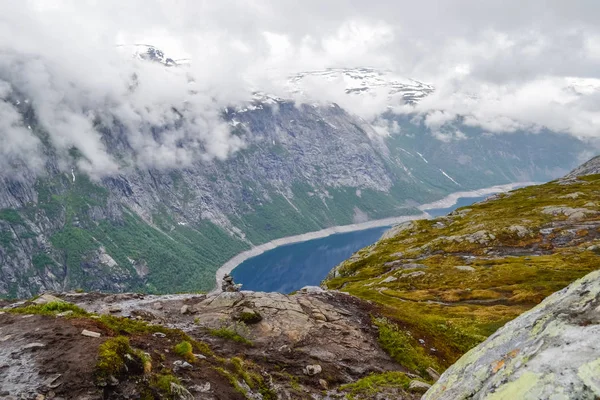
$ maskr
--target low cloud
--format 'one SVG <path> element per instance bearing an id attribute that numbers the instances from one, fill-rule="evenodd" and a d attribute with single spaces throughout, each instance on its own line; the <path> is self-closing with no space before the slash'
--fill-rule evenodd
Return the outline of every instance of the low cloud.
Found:
<path id="1" fill-rule="evenodd" d="M 152 0 L 106 1 L 79 0 L 1 2 L 0 8 L 0 106 L 0 162 L 5 168 L 25 157 L 34 169 L 43 165 L 40 133 L 29 129 L 19 113 L 16 100 L 29 100 L 41 125 L 60 154 L 66 155 L 73 146 L 82 152 L 76 167 L 95 175 L 110 174 L 130 164 L 165 168 L 183 166 L 198 160 L 224 159 L 244 146 L 244 140 L 232 135 L 220 116 L 224 107 L 249 100 L 254 90 L 307 102 L 334 102 L 371 123 L 381 135 L 397 133 L 397 127 L 382 123 L 379 116 L 391 107 L 397 113 L 417 113 L 439 140 L 462 140 L 462 134 L 450 127 L 458 115 L 465 124 L 498 134 L 520 130 L 539 131 L 544 128 L 583 138 L 597 138 L 600 115 L 600 7 L 595 0 L 558 1 L 534 0 L 447 1 L 333 0 L 326 2 L 312 0 L 296 3 L 262 0 L 209 2 Z M 290 95 L 287 77 L 301 71 L 360 66 L 392 71 L 397 75 L 432 83 L 437 89 L 413 108 L 381 87 L 363 95 L 345 94 L 346 80 L 305 79 L 302 91 Z M 130 57 L 121 45 L 148 43 L 163 49 L 171 57 L 192 59 L 188 67 L 169 68 Z M 124 159 L 106 151 L 108 139 L 127 143 Z M 118 138 L 108 138 L 101 133 L 101 126 L 117 126 Z"/>

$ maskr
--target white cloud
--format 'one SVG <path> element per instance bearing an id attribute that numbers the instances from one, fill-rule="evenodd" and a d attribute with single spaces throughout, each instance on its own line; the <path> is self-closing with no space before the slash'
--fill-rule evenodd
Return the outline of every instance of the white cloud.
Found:
<path id="1" fill-rule="evenodd" d="M 294 72 L 335 67 L 370 66 L 394 70 L 401 75 L 433 83 L 437 91 L 417 106 L 427 126 L 447 140 L 449 133 L 444 128 L 457 115 L 465 116 L 465 122 L 495 133 L 523 129 L 538 130 L 544 127 L 582 137 L 599 137 L 600 97 L 594 79 L 600 79 L 600 5 L 594 0 L 533 0 L 526 2 L 514 0 L 475 2 L 467 0 L 383 1 L 343 0 L 290 2 L 267 0 L 224 0 L 217 2 L 150 0 L 63 0 L 59 1 L 25 0 L 0 2 L 0 69 L 0 80 L 10 83 L 15 92 L 31 99 L 38 117 L 61 153 L 76 145 L 84 155 L 78 167 L 96 173 L 109 173 L 122 166 L 107 151 L 95 124 L 99 121 L 111 122 L 115 116 L 126 128 L 126 138 L 132 149 L 131 162 L 167 167 L 183 165 L 197 159 L 224 158 L 245 145 L 239 138 L 231 135 L 218 116 L 223 107 L 249 99 L 249 91 L 258 89 L 280 95 L 287 93 L 282 80 Z M 315 82 L 306 82 L 306 96 L 325 102 L 332 101 L 371 122 L 390 105 L 385 90 L 375 90 L 366 96 L 345 95 L 343 81 Z M 5 119 L 0 128 L 1 155 L 13 154 L 20 149 L 33 157 L 39 140 L 23 124 L 8 103 L 1 108 Z M 115 45 L 132 43 L 148 42 L 162 48 L 170 57 L 194 59 L 187 69 L 169 69 L 125 57 Z M 150 132 L 151 124 L 165 127 L 163 133 Z M 396 128 L 378 125 L 378 130 L 385 135 Z M 407 108 L 395 103 L 397 112 L 407 112 Z M 462 138 L 452 131 L 451 139 Z"/>

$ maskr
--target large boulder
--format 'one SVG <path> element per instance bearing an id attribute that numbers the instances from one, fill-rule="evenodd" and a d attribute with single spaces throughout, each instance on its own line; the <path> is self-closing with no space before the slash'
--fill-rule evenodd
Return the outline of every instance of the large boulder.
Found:
<path id="1" fill-rule="evenodd" d="M 485 341 L 467 353 L 445 372 L 440 379 L 424 396 L 423 400 L 498 399 L 589 399 L 600 398 L 600 271 L 595 271 L 550 296 L 538 306 L 505 325 Z"/>

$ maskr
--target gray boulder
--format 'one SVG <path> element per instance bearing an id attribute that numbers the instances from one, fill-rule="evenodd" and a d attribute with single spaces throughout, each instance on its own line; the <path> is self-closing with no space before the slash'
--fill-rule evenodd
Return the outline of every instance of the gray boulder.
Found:
<path id="1" fill-rule="evenodd" d="M 424 396 L 423 400 L 498 399 L 592 399 L 600 397 L 600 313 L 600 271 L 595 271 L 560 291 L 553 294 L 536 307 L 508 323 L 485 341 L 467 353 L 445 372 L 440 379 Z"/>

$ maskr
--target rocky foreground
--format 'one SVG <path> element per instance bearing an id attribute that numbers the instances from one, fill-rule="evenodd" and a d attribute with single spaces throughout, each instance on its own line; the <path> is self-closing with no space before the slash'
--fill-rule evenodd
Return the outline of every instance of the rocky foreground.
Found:
<path id="1" fill-rule="evenodd" d="M 52 295 L 46 294 L 32 301 L 5 304 L 0 319 L 0 397 L 8 399 L 122 399 L 149 398 L 204 399 L 313 399 L 341 398 L 354 392 L 360 398 L 360 390 L 350 384 L 373 373 L 391 373 L 403 380 L 403 385 L 390 387 L 387 395 L 383 391 L 380 398 L 397 398 L 416 399 L 429 386 L 424 382 L 432 377 L 420 378 L 394 362 L 378 345 L 378 331 L 371 321 L 371 314 L 377 312 L 371 305 L 356 298 L 339 292 L 327 292 L 317 288 L 307 288 L 291 297 L 276 293 L 224 292 L 218 294 L 153 296 L 134 294 L 65 293 Z"/>
<path id="2" fill-rule="evenodd" d="M 600 271 L 595 271 L 548 298 L 537 307 L 507 324 L 484 342 L 469 352 L 443 374 L 441 378 L 422 400 L 489 399 L 599 399 L 600 393 Z"/>

